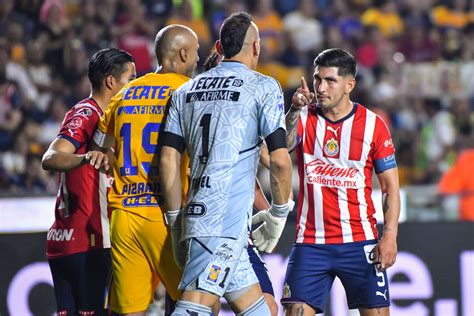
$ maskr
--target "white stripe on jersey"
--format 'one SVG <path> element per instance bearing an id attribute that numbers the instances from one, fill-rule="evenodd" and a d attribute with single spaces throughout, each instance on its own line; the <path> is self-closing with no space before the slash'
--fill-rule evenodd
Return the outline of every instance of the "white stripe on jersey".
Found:
<path id="1" fill-rule="evenodd" d="M 100 213 L 100 217 L 102 232 L 103 248 L 111 248 L 110 235 L 110 225 L 108 215 L 108 210 L 107 197 L 108 189 L 110 186 L 110 179 L 105 175 L 99 172 L 99 195 Z"/>
<path id="2" fill-rule="evenodd" d="M 340 214 L 340 221 L 341 225 L 343 242 L 352 242 L 353 240 L 352 229 L 350 223 L 350 214 L 348 206 L 347 188 L 339 187 L 338 190 L 338 198 Z M 350 142 L 353 123 L 355 115 L 353 115 L 343 122 L 341 129 L 341 140 L 339 158 L 340 161 L 345 168 L 350 168 L 349 164 L 346 162 L 349 162 Z"/>
<path id="3" fill-rule="evenodd" d="M 313 185 L 314 201 L 314 205 L 315 213 L 314 217 L 315 219 L 316 239 L 316 243 L 325 243 L 325 229 L 324 224 L 323 203 L 323 199 L 318 197 L 322 197 L 322 187 L 318 185 Z M 314 157 L 324 157 L 323 151 L 324 145 L 324 137 L 326 129 L 326 122 L 323 117 L 318 115 L 317 118 L 318 118 L 316 132 L 316 143 L 314 147 Z"/>
<path id="4" fill-rule="evenodd" d="M 364 139 L 361 158 L 357 163 L 358 164 L 357 168 L 365 171 L 365 166 L 369 153 L 371 149 L 370 144 L 372 143 L 375 127 L 376 115 L 370 111 L 366 110 L 366 118 L 364 134 Z M 368 204 L 365 195 L 365 189 L 359 189 L 357 193 L 359 204 L 360 214 L 362 226 L 365 234 L 366 240 L 370 240 L 375 238 L 370 222 L 368 220 L 367 212 L 367 208 Z M 365 181 L 365 173 L 362 173 L 362 176 Z"/>

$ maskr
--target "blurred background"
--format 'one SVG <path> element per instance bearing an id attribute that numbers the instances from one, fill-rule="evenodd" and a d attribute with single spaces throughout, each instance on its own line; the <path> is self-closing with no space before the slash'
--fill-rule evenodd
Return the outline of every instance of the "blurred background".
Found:
<path id="1" fill-rule="evenodd" d="M 99 49 L 113 46 L 126 50 L 135 57 L 138 75 L 157 69 L 152 46 L 156 31 L 167 24 L 178 23 L 191 27 L 199 36 L 201 64 L 211 50 L 222 22 L 231 12 L 246 11 L 252 14 L 260 30 L 262 52 L 257 70 L 280 81 L 288 103 L 302 76 L 311 83 L 313 57 L 326 48 L 339 47 L 350 51 L 358 61 L 357 86 L 351 98 L 379 114 L 389 127 L 396 148 L 403 202 L 399 239 L 400 258 L 390 274 L 394 315 L 474 315 L 474 197 L 474 136 L 472 110 L 474 106 L 474 0 L 293 0 L 54 0 L 0 0 L 0 314 L 52 314 L 54 309 L 49 272 L 44 255 L 45 234 L 54 217 L 54 197 L 57 191 L 56 175 L 42 170 L 40 164 L 42 155 L 56 135 L 67 110 L 90 93 L 87 72 L 88 59 Z M 279 296 L 286 258 L 294 238 L 294 213 L 277 254 L 267 256 Z M 326 315 L 346 315 L 344 295 L 335 287 Z M 264 170 L 260 174 L 264 187 L 268 188 Z M 20 286 L 19 280 L 32 285 L 28 288 Z M 294 194 L 298 193 L 295 180 Z"/>

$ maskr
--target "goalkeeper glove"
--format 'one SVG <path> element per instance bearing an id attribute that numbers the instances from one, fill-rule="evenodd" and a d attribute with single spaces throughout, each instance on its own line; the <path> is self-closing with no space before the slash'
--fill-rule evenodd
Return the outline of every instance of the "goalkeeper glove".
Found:
<path id="1" fill-rule="evenodd" d="M 175 260 L 178 267 L 183 268 L 185 264 L 186 256 L 186 247 L 182 247 L 180 243 L 181 235 L 181 213 L 179 209 L 174 211 L 169 211 L 165 212 L 165 219 L 167 226 L 169 226 L 171 234 L 171 238 L 173 254 Z"/>
<path id="2" fill-rule="evenodd" d="M 269 210 L 264 210 L 259 212 L 252 217 L 252 224 L 257 224 L 263 222 L 257 229 L 252 232 L 252 236 L 256 247 L 260 251 L 271 253 L 275 247 L 283 231 L 287 218 L 288 213 L 293 209 L 295 202 L 290 199 L 287 204 L 281 205 L 277 205 L 273 204 Z"/>

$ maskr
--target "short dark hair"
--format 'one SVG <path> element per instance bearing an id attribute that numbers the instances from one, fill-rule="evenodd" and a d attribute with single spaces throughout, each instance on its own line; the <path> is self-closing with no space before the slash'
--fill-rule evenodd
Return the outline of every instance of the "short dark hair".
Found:
<path id="1" fill-rule="evenodd" d="M 243 12 L 233 14 L 223 21 L 220 31 L 220 39 L 225 59 L 226 58 L 230 58 L 236 55 L 241 51 L 245 38 L 247 31 L 253 20 L 252 16 L 250 14 Z"/>
<path id="2" fill-rule="evenodd" d="M 357 71 L 357 67 L 355 58 L 348 52 L 342 49 L 338 48 L 333 48 L 322 51 L 315 59 L 314 62 L 314 67 L 338 67 L 338 75 L 341 76 L 351 75 L 355 78 Z"/>
<path id="3" fill-rule="evenodd" d="M 126 51 L 115 48 L 107 48 L 98 51 L 93 55 L 89 63 L 88 68 L 88 74 L 89 80 L 93 89 L 100 90 L 103 80 L 110 75 L 118 79 L 122 74 L 125 70 L 125 65 L 130 62 L 135 62 L 134 58 Z"/>

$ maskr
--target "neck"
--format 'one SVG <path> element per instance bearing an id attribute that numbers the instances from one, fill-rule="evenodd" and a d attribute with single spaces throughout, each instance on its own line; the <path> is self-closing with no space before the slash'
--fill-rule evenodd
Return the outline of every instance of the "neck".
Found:
<path id="1" fill-rule="evenodd" d="M 239 54 L 231 58 L 225 58 L 224 61 L 232 61 L 241 63 L 245 65 L 250 69 L 253 69 L 251 59 L 246 57 L 247 56 L 239 56 Z"/>
<path id="2" fill-rule="evenodd" d="M 90 97 L 94 99 L 102 110 L 105 112 L 110 101 L 113 96 L 112 94 L 108 92 L 92 91 Z"/>
<path id="3" fill-rule="evenodd" d="M 156 73 L 160 74 L 175 73 L 179 74 L 183 74 L 182 70 L 180 68 L 175 62 L 170 61 L 166 61 L 161 64 L 163 65 L 159 65 L 156 71 Z"/>
<path id="4" fill-rule="evenodd" d="M 334 122 L 339 120 L 345 117 L 352 111 L 354 106 L 352 101 L 349 98 L 342 100 L 336 105 L 335 106 L 328 109 L 321 108 L 323 114 L 329 119 Z"/>

